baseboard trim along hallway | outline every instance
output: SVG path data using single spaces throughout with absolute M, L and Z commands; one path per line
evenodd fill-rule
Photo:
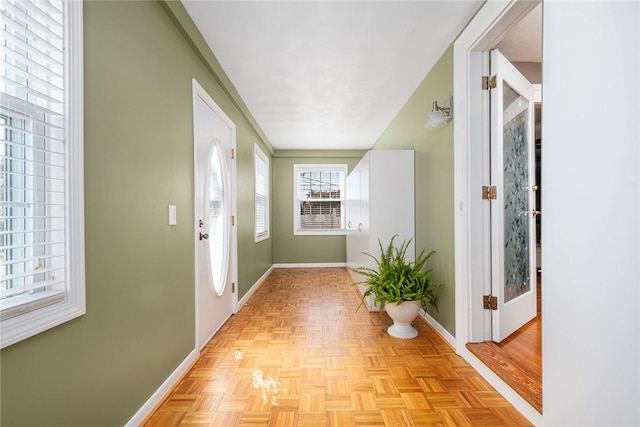
M 259 278 L 245 295 L 239 300 L 238 305 L 238 309 L 241 309 L 247 302 L 251 297 L 265 281 L 274 269 L 274 266 L 272 266 Z
M 198 351 L 194 349 L 169 376 L 147 401 L 125 425 L 125 427 L 139 427 L 145 420 L 163 401 L 175 386 L 185 375 L 192 367 L 199 357 Z
M 274 268 L 282 269 L 285 268 L 329 268 L 346 267 L 346 263 L 283 263 L 279 264 L 274 264 Z

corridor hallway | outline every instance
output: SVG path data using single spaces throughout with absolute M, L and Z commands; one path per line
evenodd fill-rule
M 384 332 L 391 322 L 386 314 L 381 317 L 362 308 L 356 313 L 360 298 L 345 268 L 275 269 L 237 315 L 233 315 L 202 351 L 200 358 L 147 420 L 144 426 L 311 426 L 315 427 L 332 426 L 527 426 L 532 425 L 462 359 L 437 333 L 420 318 L 413 322 L 420 335 L 411 341 L 393 338 Z

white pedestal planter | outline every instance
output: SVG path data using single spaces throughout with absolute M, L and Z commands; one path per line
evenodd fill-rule
M 411 325 L 412 321 L 416 318 L 419 313 L 422 304 L 418 301 L 406 301 L 400 304 L 386 304 L 385 309 L 394 322 L 394 324 L 388 328 L 387 332 L 392 336 L 398 338 L 407 339 L 414 338 L 418 335 L 418 331 Z

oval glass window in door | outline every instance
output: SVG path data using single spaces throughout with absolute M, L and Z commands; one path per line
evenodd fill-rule
M 207 172 L 207 193 L 205 198 L 207 206 L 208 235 L 209 262 L 212 285 L 218 296 L 223 293 L 226 282 L 229 248 L 229 233 L 228 196 L 226 174 L 227 173 L 223 148 L 220 143 L 216 141 L 211 146 Z

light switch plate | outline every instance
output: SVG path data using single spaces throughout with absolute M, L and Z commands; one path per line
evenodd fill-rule
M 168 208 L 168 223 L 170 226 L 177 225 L 177 213 L 176 206 L 174 205 L 169 205 Z

